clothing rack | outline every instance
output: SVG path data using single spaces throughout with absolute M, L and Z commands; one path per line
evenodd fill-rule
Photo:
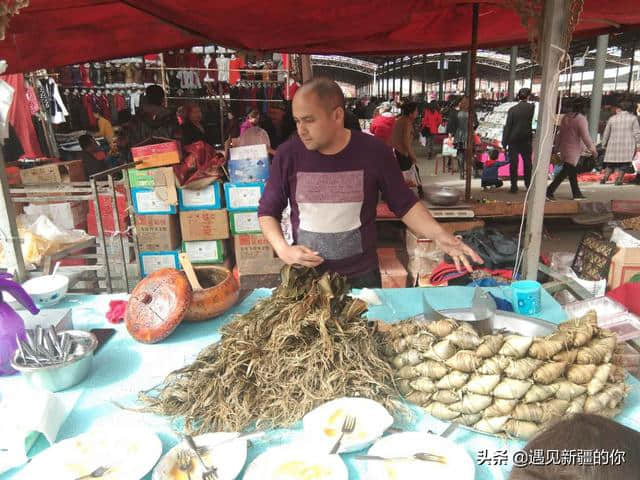
M 45 140 L 49 150 L 49 153 L 55 157 L 59 157 L 60 155 L 57 142 L 53 130 L 51 123 L 45 118 L 44 108 L 40 99 L 40 95 L 36 95 L 39 108 L 39 111 L 36 116 L 41 124 L 44 134 Z M 37 83 L 38 79 L 45 79 L 51 77 L 57 77 L 59 74 L 48 74 L 45 70 L 31 73 L 27 75 L 27 80 L 32 87 L 37 89 L 38 87 Z
M 220 96 L 210 97 L 198 97 L 170 96 L 166 99 L 177 100 L 183 99 L 186 100 L 216 100 L 221 98 L 226 101 L 235 102 L 279 102 L 281 103 L 286 101 L 279 99 L 275 100 L 271 99 L 235 99 L 229 98 L 225 96 L 221 97 Z

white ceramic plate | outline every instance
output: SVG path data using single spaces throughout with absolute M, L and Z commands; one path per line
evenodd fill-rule
M 24 468 L 19 478 L 26 480 L 42 479 L 71 480 L 90 473 L 101 466 L 108 466 L 112 469 L 100 479 L 103 480 L 139 480 L 151 470 L 162 453 L 162 442 L 151 430 L 140 427 L 133 428 L 96 428 L 84 434 L 64 440 L 52 446 L 37 456 Z
M 370 399 L 362 398 L 343 397 L 326 403 L 308 413 L 303 419 L 304 433 L 317 444 L 320 451 L 329 452 L 340 436 L 345 417 L 349 415 L 356 417 L 356 424 L 354 432 L 343 437 L 339 452 L 351 452 L 364 449 L 380 437 L 393 423 L 393 418 L 381 404 Z
M 368 455 L 373 455 L 386 457 L 409 456 L 416 453 L 431 453 L 443 456 L 447 459 L 447 464 L 433 462 L 415 461 L 392 462 L 353 460 L 366 465 L 361 469 L 367 471 L 367 480 L 389 480 L 438 479 L 473 480 L 475 473 L 475 465 L 473 460 L 464 449 L 448 439 L 435 435 L 418 432 L 404 432 L 385 437 L 377 441 L 369 450 Z
M 234 480 L 241 471 L 245 464 L 247 453 L 247 440 L 239 439 L 225 442 L 226 440 L 237 437 L 238 433 L 219 432 L 204 434 L 193 438 L 198 447 L 207 447 L 210 451 L 202 455 L 206 465 L 216 467 L 218 480 Z M 168 452 L 161 460 L 155 468 L 151 480 L 184 480 L 188 478 L 185 472 L 179 471 L 177 460 L 178 454 L 180 450 L 190 451 L 184 440 Z M 192 459 L 192 470 L 190 474 L 192 479 L 201 479 L 203 470 L 195 455 Z
M 259 456 L 251 463 L 244 475 L 243 480 L 348 480 L 348 472 L 346 467 L 339 455 L 331 455 L 318 453 L 311 449 L 294 445 L 287 445 L 270 449 Z

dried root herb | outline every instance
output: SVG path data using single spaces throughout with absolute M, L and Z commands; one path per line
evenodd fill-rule
M 170 374 L 160 386 L 140 394 L 140 400 L 147 406 L 146 410 L 171 417 L 184 419 L 186 430 L 193 433 L 216 431 L 238 431 L 255 428 L 287 427 L 293 424 L 314 408 L 327 401 L 343 396 L 360 396 L 379 401 L 393 412 L 397 409 L 393 372 L 382 353 L 382 341 L 375 329 L 362 315 L 366 309 L 366 303 L 346 296 L 349 290 L 344 278 L 334 274 L 321 276 L 311 269 L 286 267 L 282 271 L 282 282 L 270 298 L 260 301 L 246 314 L 238 316 L 222 328 L 220 341 L 205 348 L 193 363 Z

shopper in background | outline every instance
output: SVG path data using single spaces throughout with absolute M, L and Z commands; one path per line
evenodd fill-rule
M 396 121 L 396 117 L 391 111 L 392 107 L 389 102 L 384 102 L 377 108 L 378 114 L 373 119 L 370 126 L 370 132 L 375 136 L 383 140 L 387 145 L 391 145 L 391 139 Z
M 442 116 L 440 112 L 436 101 L 431 101 L 424 110 L 421 126 L 422 126 L 421 131 L 422 136 L 426 138 L 427 157 L 432 159 L 433 153 L 433 136 L 438 133 L 438 129 L 442 121 Z
M 492 188 L 499 188 L 503 186 L 503 181 L 500 179 L 498 174 L 499 168 L 510 163 L 507 161 L 498 162 L 500 150 L 494 148 L 488 151 L 488 159 L 484 164 L 482 168 L 481 186 L 483 189 Z
M 183 113 L 184 122 L 181 127 L 182 133 L 182 145 L 188 145 L 200 141 L 207 142 L 207 140 L 204 127 L 201 122 L 202 120 L 202 112 L 199 106 L 194 104 L 188 104 L 184 106 Z
M 529 461 L 526 465 L 512 468 L 509 480 L 625 480 L 637 478 L 640 470 L 640 433 L 605 417 L 598 415 L 576 414 L 570 418 L 559 421 L 536 436 L 525 445 L 522 452 L 543 452 L 544 462 Z M 587 454 L 592 454 L 589 461 L 580 462 L 576 461 L 570 462 L 551 461 L 550 452 L 584 452 L 584 459 L 588 459 Z M 602 457 L 599 461 L 595 461 L 594 452 L 606 453 L 607 458 Z M 618 451 L 618 456 L 614 457 Z
M 96 119 L 98 129 L 97 136 L 105 138 L 107 144 L 111 145 L 112 140 L 114 137 L 114 130 L 112 125 L 110 121 L 104 117 L 103 113 L 99 107 L 93 107 L 93 114 Z
M 588 131 L 588 123 L 585 116 L 586 106 L 586 99 L 577 99 L 570 104 L 570 112 L 562 116 L 555 141 L 555 150 L 559 152 L 562 162 L 562 169 L 556 174 L 552 183 L 548 186 L 546 195 L 549 200 L 555 200 L 554 194 L 559 185 L 568 177 L 572 191 L 573 199 L 580 199 L 585 198 L 580 190 L 577 177 L 577 166 L 585 145 L 593 156 L 597 158 L 597 151 Z
M 518 93 L 518 97 L 519 103 L 509 109 L 505 126 L 503 132 L 502 145 L 507 151 L 508 158 L 510 162 L 510 177 L 511 187 L 510 192 L 515 194 L 518 190 L 518 177 L 519 155 L 523 159 L 525 187 L 528 189 L 530 185 L 532 169 L 532 141 L 533 137 L 532 124 L 535 109 L 535 105 L 528 102 L 531 92 L 529 88 L 522 88 Z
M 80 158 L 82 161 L 85 173 L 86 179 L 89 180 L 90 176 L 105 170 L 108 168 L 105 162 L 105 152 L 100 149 L 98 144 L 93 136 L 89 134 L 79 136 L 78 141 L 81 148 Z
M 616 185 L 621 185 L 623 181 L 625 172 L 627 168 L 631 163 L 636 152 L 640 151 L 640 127 L 638 119 L 635 115 L 635 104 L 629 101 L 624 100 L 619 103 L 617 113 L 611 117 L 607 123 L 603 136 L 602 145 L 606 150 L 604 159 L 605 169 L 604 176 L 600 183 L 604 185 L 615 168 L 617 172 Z
M 413 102 L 406 102 L 401 105 L 401 115 L 397 118 L 392 132 L 391 143 L 402 171 L 407 171 L 416 163 L 417 159 L 413 149 L 413 141 L 414 137 L 413 128 L 413 124 L 418 115 L 418 111 L 417 104 Z
M 466 152 L 468 140 L 468 134 L 469 102 L 467 97 L 463 97 L 460 102 L 456 117 L 456 129 L 454 139 L 457 151 L 458 165 L 461 180 L 465 177 L 465 168 Z M 473 129 L 475 130 L 478 125 L 478 121 L 477 116 L 474 111 Z
M 252 110 L 249 114 L 247 118 L 251 126 L 243 132 L 241 133 L 240 137 L 232 141 L 232 145 L 235 147 L 257 145 L 265 145 L 268 153 L 272 155 L 275 154 L 275 150 L 272 150 L 270 137 L 266 131 L 262 128 L 259 125 L 261 115 L 258 110 Z
M 165 99 L 165 95 L 164 91 L 160 85 L 150 85 L 146 89 L 143 105 L 136 115 L 131 123 L 131 146 L 135 146 L 153 137 L 174 139 L 179 134 L 177 118 L 175 113 L 164 106 Z

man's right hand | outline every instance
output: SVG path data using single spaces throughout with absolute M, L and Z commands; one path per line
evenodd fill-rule
M 288 246 L 277 252 L 278 256 L 288 265 L 297 264 L 308 267 L 315 267 L 323 263 L 324 259 L 320 257 L 318 252 L 313 251 L 306 246 L 298 245 L 291 246 Z

